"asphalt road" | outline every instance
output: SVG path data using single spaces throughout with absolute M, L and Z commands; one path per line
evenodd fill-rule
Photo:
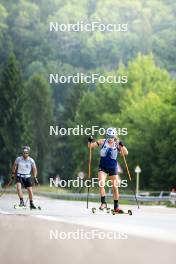
M 161 206 L 142 206 L 139 210 L 134 206 L 122 206 L 123 209 L 132 209 L 134 215 L 115 215 L 99 212 L 93 215 L 90 208 L 99 205 L 91 202 L 90 207 L 87 211 L 85 202 L 77 202 L 57 200 L 40 197 L 36 197 L 35 203 L 41 206 L 42 210 L 30 211 L 28 208 L 15 210 L 12 206 L 18 202 L 17 196 L 8 194 L 1 197 L 0 202 L 0 234 L 1 238 L 0 255 L 0 263 L 6 264 L 17 263 L 67 263 L 68 261 L 72 263 L 105 263 L 112 261 L 123 263 L 175 263 L 176 255 L 176 209 L 168 208 Z

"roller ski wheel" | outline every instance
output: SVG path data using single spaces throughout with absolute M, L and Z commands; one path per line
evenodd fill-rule
M 96 212 L 96 208 L 92 208 L 92 213 L 95 214 Z
M 106 208 L 108 215 L 110 212 L 110 208 Z
M 128 210 L 128 214 L 131 215 L 132 215 L 132 211 L 130 210 Z
M 112 216 L 113 215 L 115 215 L 116 214 L 114 210 L 115 209 L 111 209 Z

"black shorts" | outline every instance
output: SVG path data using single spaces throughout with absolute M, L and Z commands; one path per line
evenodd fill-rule
M 16 183 L 21 183 L 24 188 L 32 187 L 32 184 L 31 177 L 26 178 L 24 177 L 17 176 L 16 179 Z
M 117 167 L 111 168 L 107 168 L 100 166 L 99 167 L 99 171 L 102 171 L 106 173 L 107 174 L 109 174 L 109 176 L 114 176 L 118 174 L 118 170 Z

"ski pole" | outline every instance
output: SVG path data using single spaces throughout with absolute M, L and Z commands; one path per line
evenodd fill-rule
M 92 150 L 90 145 L 89 148 L 89 155 L 88 170 L 88 178 L 90 181 L 91 171 L 91 164 Z M 87 208 L 88 210 L 89 196 L 90 187 L 88 184 L 87 197 Z
M 13 179 L 10 179 L 10 180 L 6 186 L 5 186 L 3 191 L 0 193 L 0 197 L 2 197 L 2 195 L 6 193 L 6 189 L 10 186 L 13 181 Z
M 28 196 L 24 204 L 26 208 L 29 198 Z
M 131 174 L 130 173 L 127 162 L 125 156 L 123 152 L 123 150 L 121 147 L 121 151 L 123 158 L 126 168 L 128 175 L 130 181 L 132 182 Z M 136 194 L 132 186 L 132 190 L 134 194 L 136 202 L 138 208 L 139 210 L 139 204 L 137 199 Z

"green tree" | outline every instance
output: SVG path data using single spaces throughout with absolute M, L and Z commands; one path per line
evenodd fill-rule
M 128 130 L 128 136 L 118 136 L 123 140 L 129 150 L 129 155 L 127 158 L 131 172 L 134 172 L 135 166 L 139 163 L 142 169 L 140 188 L 153 188 L 157 189 L 164 188 L 166 189 L 173 184 L 175 177 L 174 171 L 175 165 L 173 161 L 175 153 L 174 149 L 175 125 L 174 120 L 175 116 L 174 111 L 175 101 L 173 101 L 174 87 L 174 83 L 166 71 L 162 70 L 155 65 L 152 55 L 148 56 L 139 55 L 136 59 L 132 60 L 126 68 L 122 67 L 117 71 L 128 75 L 128 83 L 122 86 L 109 84 L 103 85 L 97 84 L 95 91 L 89 91 L 85 92 L 77 108 L 75 122 L 89 127 L 93 125 L 97 125 L 106 128 L 110 126 L 114 126 L 118 128 L 126 127 Z M 87 159 L 88 155 L 86 145 L 86 137 L 82 137 L 79 140 L 73 139 L 71 146 L 76 145 L 73 155 L 77 169 L 84 171 L 87 166 Z M 98 163 L 98 152 L 94 151 L 92 171 L 92 175 L 96 175 Z M 169 138 L 165 135 L 170 134 Z M 121 165 L 124 162 L 120 160 Z
M 153 148 L 155 152 L 157 157 L 154 161 L 152 165 L 152 177 L 150 181 L 151 186 L 156 189 L 167 189 L 169 192 L 176 184 L 176 165 L 175 161 L 176 151 L 176 127 L 175 123 L 176 117 L 175 109 L 176 105 L 176 84 L 175 82 L 170 103 L 167 107 L 167 111 L 161 113 L 161 120 L 160 124 L 157 129 L 156 134 L 156 139 Z
M 82 163 L 81 162 L 81 158 L 79 158 L 79 162 L 76 158 L 75 152 L 79 152 L 79 157 L 81 154 L 83 149 L 80 149 L 79 146 L 80 137 L 71 135 L 65 136 L 61 135 L 59 136 L 55 136 L 53 140 L 55 141 L 54 153 L 53 155 L 59 159 L 54 159 L 52 163 L 55 173 L 59 174 L 63 179 L 69 179 L 75 177 L 78 162 Z M 76 112 L 80 101 L 84 94 L 87 89 L 84 85 L 75 85 L 69 92 L 65 98 L 64 107 L 59 107 L 57 112 L 58 116 L 56 120 L 56 124 L 60 127 L 68 128 L 72 128 L 76 127 L 76 126 L 81 123 L 77 123 L 76 116 Z
M 52 153 L 51 139 L 49 135 L 49 125 L 51 124 L 52 120 L 53 109 L 51 96 L 52 96 L 51 92 L 48 85 L 47 81 L 41 77 L 36 75 L 29 79 L 27 85 L 28 107 L 29 129 L 28 133 L 30 137 L 31 142 L 31 146 L 32 152 L 36 160 L 38 166 L 39 174 L 39 178 L 42 182 L 46 181 L 46 175 L 49 170 L 49 152 Z
M 21 76 L 20 67 L 18 62 L 16 59 L 14 54 L 11 54 L 3 70 L 0 85 L 0 149 L 1 147 L 0 157 L 1 171 L 3 171 L 4 175 L 8 174 L 13 161 L 23 144 L 27 143 L 26 132 L 26 111 L 25 113 L 26 101 L 25 90 Z
M 117 118 L 116 122 L 122 126 L 123 125 L 128 128 L 128 136 L 124 139 L 129 149 L 130 156 L 127 158 L 131 169 L 133 172 L 135 167 L 138 162 L 142 168 L 141 181 L 141 188 L 148 188 L 153 187 L 157 189 L 169 187 L 171 183 L 170 179 L 172 178 L 172 182 L 174 175 L 167 171 L 166 166 L 167 163 L 173 172 L 173 165 L 169 160 L 169 156 L 173 157 L 174 150 L 171 151 L 166 143 L 168 139 L 166 138 L 169 128 L 172 132 L 175 126 L 172 118 L 172 126 L 170 117 L 173 116 L 173 109 L 171 101 L 174 89 L 174 83 L 166 71 L 162 70 L 156 66 L 152 57 L 153 56 L 143 56 L 139 55 L 136 59 L 130 62 L 126 71 L 129 80 L 128 84 L 128 88 L 123 94 L 121 98 L 121 113 Z M 169 174 L 170 176 L 167 177 L 163 176 Z

